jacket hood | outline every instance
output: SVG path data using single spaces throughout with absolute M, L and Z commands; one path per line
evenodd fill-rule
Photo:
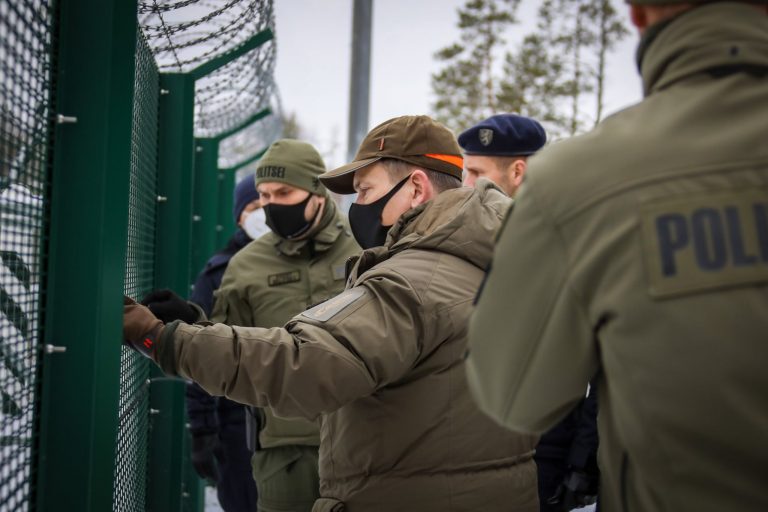
M 765 34 L 768 20 L 765 15 L 761 15 L 752 7 L 732 2 L 717 2 L 693 8 L 672 19 L 657 30 L 648 32 L 641 41 L 638 56 L 643 83 L 644 95 L 649 95 L 693 74 L 714 70 L 734 68 L 765 69 L 768 65 L 768 39 Z
M 496 234 L 512 201 L 494 184 L 488 180 L 482 179 L 477 182 L 476 188 L 464 187 L 443 192 L 431 200 L 403 214 L 389 232 L 386 245 L 391 253 L 413 248 L 424 250 L 434 250 L 454 255 L 467 261 L 482 269 L 486 268 L 492 257 Z

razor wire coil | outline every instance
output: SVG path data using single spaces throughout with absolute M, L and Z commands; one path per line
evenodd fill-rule
M 148 43 L 152 49 L 160 72 L 188 72 L 239 47 L 251 37 L 267 29 L 275 30 L 272 0 L 200 0 L 173 1 L 153 0 L 139 2 L 139 21 Z M 214 137 L 239 127 L 257 112 L 269 107 L 275 94 L 274 75 L 276 47 L 273 39 L 249 51 L 195 82 L 195 137 Z

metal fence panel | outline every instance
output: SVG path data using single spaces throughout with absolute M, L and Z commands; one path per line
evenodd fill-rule
M 155 217 L 156 203 L 159 75 L 151 51 L 139 32 L 137 36 L 132 130 L 127 249 L 125 264 L 125 279 L 124 294 L 140 298 L 154 287 Z M 149 361 L 125 347 L 121 354 L 120 377 L 120 394 L 118 410 L 118 434 L 116 444 L 116 457 L 113 510 L 143 512 L 146 508 L 146 482 L 149 417 Z
M 51 8 L 48 1 L 0 0 L 0 404 L 0 512 L 32 509 L 34 461 L 33 448 L 36 434 L 37 380 L 39 366 L 40 320 L 43 312 L 40 303 L 42 268 L 42 251 L 47 199 L 46 188 L 49 163 L 49 120 L 51 116 L 50 88 L 51 84 Z

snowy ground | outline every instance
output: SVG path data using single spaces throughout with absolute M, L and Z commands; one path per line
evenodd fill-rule
M 206 486 L 205 491 L 205 512 L 223 512 L 223 509 L 219 505 L 218 500 L 216 495 L 216 491 L 214 487 Z

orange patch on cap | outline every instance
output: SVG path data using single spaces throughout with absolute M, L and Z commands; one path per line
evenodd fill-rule
M 442 154 L 427 154 L 423 156 L 446 162 L 455 166 L 463 170 L 463 158 L 459 156 L 454 155 Z

